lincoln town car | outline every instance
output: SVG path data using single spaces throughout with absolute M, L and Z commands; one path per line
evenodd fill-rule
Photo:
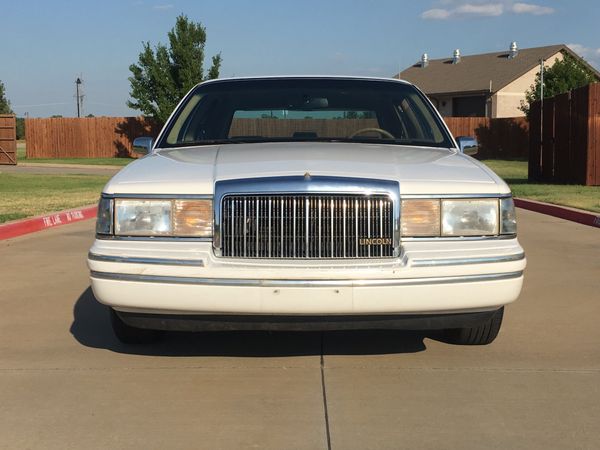
M 150 342 L 163 331 L 389 329 L 435 330 L 449 342 L 461 344 L 489 344 L 497 337 L 506 305 L 516 300 L 521 290 L 526 259 L 518 240 L 515 211 L 510 189 L 494 172 L 471 156 L 479 149 L 474 138 L 453 136 L 428 98 L 416 87 L 402 80 L 324 76 L 217 79 L 198 84 L 182 99 L 156 139 L 138 137 L 133 148 L 146 154 L 117 173 L 104 188 L 99 203 L 95 240 L 88 255 L 92 289 L 97 300 L 109 307 L 114 334 L 125 343 Z

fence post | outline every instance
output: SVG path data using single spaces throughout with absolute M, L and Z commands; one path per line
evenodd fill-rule
M 537 181 L 541 179 L 542 172 L 541 161 L 541 146 L 542 142 L 541 131 L 541 105 L 539 101 L 537 101 L 530 104 L 529 119 L 529 147 L 528 170 L 528 179 L 531 181 Z

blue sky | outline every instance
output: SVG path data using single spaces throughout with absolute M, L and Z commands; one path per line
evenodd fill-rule
M 220 51 L 223 57 L 221 77 L 255 75 L 296 74 L 333 74 L 391 76 L 419 59 L 424 51 L 432 58 L 449 57 L 455 48 L 460 48 L 462 55 L 505 50 L 514 39 L 521 48 L 562 43 L 568 44 L 596 67 L 600 67 L 600 5 L 594 1 L 574 0 L 547 1 L 475 0 L 404 1 L 372 0 L 347 1 L 329 0 L 202 1 L 182 0 L 25 1 L 0 0 L 2 31 L 0 41 L 0 78 L 16 113 L 42 117 L 58 114 L 71 117 L 76 114 L 74 81 L 80 74 L 84 81 L 84 112 L 99 115 L 135 115 L 125 105 L 129 92 L 128 66 L 137 60 L 143 41 L 165 42 L 178 14 L 184 13 L 207 28 L 207 58 Z

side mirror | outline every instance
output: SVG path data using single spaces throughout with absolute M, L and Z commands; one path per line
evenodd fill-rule
M 479 146 L 477 141 L 475 138 L 467 136 L 460 136 L 456 138 L 456 139 L 460 152 L 470 156 L 478 153 Z
M 133 152 L 140 154 L 147 154 L 151 153 L 153 145 L 153 138 L 149 137 L 139 137 L 134 139 L 133 144 Z

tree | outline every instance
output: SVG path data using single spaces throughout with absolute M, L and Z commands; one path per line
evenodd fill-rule
M 152 117 L 160 123 L 165 123 L 169 115 L 183 96 L 195 85 L 207 79 L 217 78 L 222 60 L 220 53 L 212 57 L 212 64 L 205 77 L 204 70 L 204 50 L 206 39 L 206 30 L 201 24 L 190 21 L 186 15 L 177 16 L 175 27 L 168 33 L 169 47 L 160 43 L 153 49 L 148 42 L 143 43 L 143 51 L 139 54 L 138 63 L 130 65 L 129 69 L 133 75 L 129 79 L 131 86 L 130 95 L 132 99 L 126 103 L 131 108 L 141 111 L 144 115 Z
M 25 119 L 22 117 L 17 117 L 16 120 L 16 136 L 17 140 L 24 140 L 25 138 Z
M 589 84 L 598 80 L 596 74 L 580 60 L 565 52 L 562 60 L 556 60 L 552 66 L 544 70 L 544 98 L 552 97 Z M 540 72 L 538 72 L 535 79 L 535 82 L 525 94 L 525 100 L 521 101 L 521 105 L 520 109 L 528 116 L 531 103 L 540 99 Z
M 0 80 L 0 114 L 13 114 L 10 104 L 9 100 L 6 98 L 5 93 L 5 89 L 4 85 Z

